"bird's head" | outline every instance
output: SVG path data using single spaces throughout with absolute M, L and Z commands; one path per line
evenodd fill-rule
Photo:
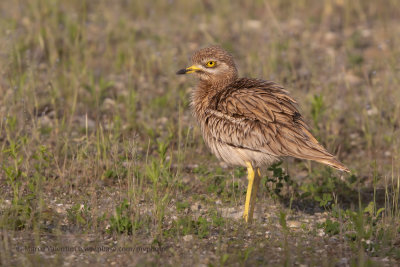
M 237 70 L 233 59 L 232 55 L 220 47 L 218 46 L 211 46 L 199 50 L 194 53 L 191 59 L 192 61 L 192 66 L 179 70 L 176 74 L 185 74 L 194 73 L 199 76 L 200 80 L 206 82 L 213 84 L 228 84 L 236 80 L 238 76 Z

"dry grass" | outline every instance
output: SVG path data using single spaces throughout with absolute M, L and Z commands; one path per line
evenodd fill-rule
M 1 196 L 0 201 L 0 261 L 2 265 L 77 264 L 150 264 L 189 265 L 196 263 L 208 265 L 284 265 L 347 266 L 392 265 L 400 262 L 399 190 L 400 160 L 400 77 L 400 4 L 396 0 L 264 1 L 178 1 L 94 1 L 21 0 L 0 2 L 0 163 Z M 274 167 L 275 175 L 266 170 L 259 198 L 258 221 L 252 225 L 246 225 L 239 219 L 246 188 L 245 171 L 240 168 L 227 168 L 208 153 L 188 108 L 189 94 L 196 81 L 174 75 L 177 70 L 187 65 L 189 56 L 195 49 L 217 43 L 234 53 L 241 75 L 274 80 L 284 85 L 296 99 L 319 140 L 353 171 L 353 175 L 343 177 L 321 165 L 289 159 L 283 165 Z M 96 247 L 98 252 L 81 251 Z M 56 251 L 67 247 L 75 251 Z

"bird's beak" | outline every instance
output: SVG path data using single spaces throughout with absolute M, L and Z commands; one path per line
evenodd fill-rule
M 202 69 L 200 67 L 196 65 L 193 65 L 189 67 L 184 69 L 179 70 L 176 74 L 186 74 L 193 73 Z

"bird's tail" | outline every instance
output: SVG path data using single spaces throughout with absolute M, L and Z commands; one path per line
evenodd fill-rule
M 349 173 L 350 173 L 350 170 L 343 164 L 337 160 L 333 157 L 329 159 L 313 159 L 316 161 L 330 166 L 341 171 L 343 171 Z
M 306 124 L 302 124 L 303 128 L 303 133 L 305 133 L 309 139 L 307 155 L 301 155 L 300 157 L 311 160 L 319 162 L 345 172 L 350 173 L 350 170 L 343 164 L 334 158 L 334 156 L 329 153 L 315 138 L 308 130 L 305 125 Z

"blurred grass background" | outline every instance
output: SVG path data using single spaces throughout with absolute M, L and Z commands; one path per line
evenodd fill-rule
M 121 246 L 144 244 L 171 247 L 166 256 L 152 255 L 113 257 L 106 253 L 98 257 L 83 254 L 87 262 L 150 263 L 168 259 L 171 263 L 190 264 L 197 261 L 217 265 L 236 263 L 243 265 L 254 263 L 253 253 L 265 263 L 273 264 L 265 255 L 266 251 L 276 256 L 276 264 L 302 263 L 329 266 L 332 252 L 338 260 L 349 258 L 348 263 L 366 265 L 368 258 L 399 260 L 399 245 L 398 202 L 399 193 L 400 35 L 400 4 L 394 0 L 266 1 L 105 1 L 20 0 L 0 2 L 0 87 L 1 237 L 0 257 L 2 264 L 38 264 L 51 256 L 16 252 L 17 244 L 41 245 L 45 243 L 64 244 L 67 237 L 72 239 L 66 243 L 103 244 L 105 239 Z M 189 98 L 196 80 L 174 75 L 177 70 L 188 65 L 190 56 L 195 50 L 211 44 L 219 44 L 234 54 L 240 75 L 274 80 L 284 85 L 299 102 L 302 112 L 320 141 L 354 172 L 352 177 L 344 177 L 345 184 L 331 171 L 320 165 L 291 159 L 282 164 L 294 182 L 286 184 L 290 203 L 301 202 L 305 198 L 325 204 L 320 206 L 339 223 L 339 241 L 327 243 L 334 248 L 338 242 L 344 246 L 340 253 L 324 250 L 324 262 L 308 260 L 318 254 L 318 244 L 303 256 L 300 244 L 294 248 L 271 241 L 266 244 L 254 233 L 270 231 L 274 220 L 245 227 L 240 220 L 227 219 L 220 210 L 235 206 L 238 211 L 243 203 L 246 183 L 243 169 L 227 168 L 213 157 L 205 147 L 199 130 L 190 113 Z M 225 238 L 238 237 L 253 232 L 248 241 L 232 249 L 223 246 Z M 74 262 L 80 255 L 55 254 L 54 264 Z M 261 193 L 259 206 L 272 201 L 266 188 Z M 187 247 L 176 248 L 182 237 L 195 236 Z M 303 232 L 304 240 L 315 239 L 316 227 Z M 323 223 L 323 230 L 336 232 L 335 224 Z M 282 176 L 268 182 L 275 187 L 284 180 Z M 336 212 L 347 206 L 349 214 L 336 216 Z M 293 235 L 282 229 L 282 234 L 294 243 Z M 274 247 L 284 247 L 285 254 L 273 252 Z M 193 252 L 192 241 L 203 252 Z M 357 233 L 347 239 L 346 230 Z M 221 237 L 215 239 L 214 231 Z M 300 210 L 308 209 L 300 204 Z

